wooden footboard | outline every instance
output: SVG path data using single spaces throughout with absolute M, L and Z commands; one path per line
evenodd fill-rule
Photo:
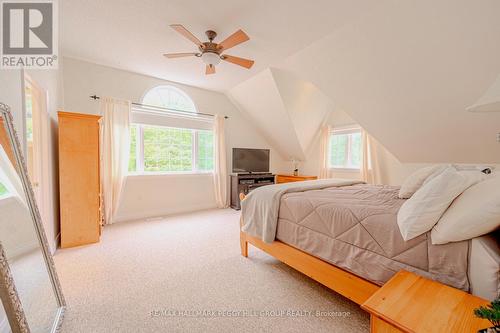
M 270 244 L 266 243 L 259 239 L 240 231 L 240 243 L 242 256 L 248 257 L 248 245 L 249 243 L 265 252 L 300 272 L 306 275 L 336 292 L 350 299 L 358 304 L 362 304 L 381 287 L 373 283 L 315 257 L 282 242 L 276 241 Z

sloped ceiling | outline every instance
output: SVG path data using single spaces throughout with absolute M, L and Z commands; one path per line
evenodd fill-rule
M 384 4 L 398 0 L 316 0 L 312 1 L 296 0 L 213 0 L 209 2 L 198 0 L 65 0 L 59 2 L 61 13 L 60 31 L 62 55 L 152 76 L 208 89 L 227 92 L 231 88 L 299 50 L 345 24 Z M 215 41 L 219 42 L 241 27 L 250 37 L 249 41 L 230 50 L 228 54 L 256 60 L 255 65 L 249 70 L 224 62 L 217 66 L 217 75 L 204 75 L 205 66 L 199 58 L 164 59 L 163 53 L 176 52 L 195 52 L 196 46 L 171 29 L 168 24 L 181 23 L 202 41 L 206 41 L 205 30 L 212 29 L 219 33 Z
M 305 157 L 293 125 L 281 97 L 271 70 L 267 69 L 255 76 L 234 88 L 230 91 L 229 96 L 238 107 L 245 112 L 249 119 L 255 123 L 263 133 L 266 138 L 285 159 L 289 159 L 296 158 L 302 161 Z
M 464 109 L 476 101 L 490 86 L 500 72 L 500 19 L 500 1 L 490 0 L 473 1 L 463 0 L 445 0 L 437 1 L 426 0 L 422 1 L 402 1 L 384 11 L 374 13 L 354 23 L 345 26 L 289 57 L 280 68 L 293 72 L 304 80 L 312 82 L 341 108 L 347 112 L 402 162 L 419 162 L 500 163 L 500 144 L 495 141 L 496 133 L 500 131 L 500 113 L 469 113 Z
M 253 2 L 216 0 L 209 6 L 200 6 L 199 0 L 89 1 L 66 0 L 61 2 L 61 47 L 64 55 L 227 93 L 262 131 L 283 157 L 303 159 L 307 146 L 319 125 L 322 112 L 333 104 L 346 112 L 402 162 L 438 163 L 443 162 L 482 163 L 500 163 L 500 147 L 495 138 L 500 129 L 500 113 L 471 113 L 464 111 L 482 96 L 500 73 L 500 0 L 356 0 L 280 1 L 258 0 Z M 205 29 L 212 28 L 219 32 L 221 38 L 241 27 L 252 37 L 250 41 L 230 51 L 236 55 L 256 59 L 256 65 L 249 71 L 223 63 L 215 76 L 203 76 L 203 66 L 187 58 L 169 62 L 161 56 L 165 52 L 189 51 L 193 45 L 168 28 L 168 23 L 183 23 L 201 38 Z
M 282 70 L 272 69 L 267 69 L 232 89 L 229 93 L 230 97 L 262 131 L 264 135 L 285 159 L 305 160 L 306 152 L 317 133 L 322 123 L 333 108 L 331 101 L 311 83 L 299 79 L 290 73 Z
M 306 153 L 319 131 L 320 127 L 334 107 L 329 98 L 310 82 L 299 79 L 290 72 L 272 68 L 271 70 L 282 101 L 289 116 L 296 135 L 302 150 L 302 152 Z

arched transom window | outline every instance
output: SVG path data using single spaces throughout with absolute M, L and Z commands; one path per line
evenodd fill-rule
M 167 173 L 205 173 L 212 172 L 214 165 L 214 137 L 211 123 L 194 118 L 190 115 L 186 118 L 180 113 L 157 110 L 149 112 L 147 106 L 155 106 L 175 111 L 197 112 L 194 102 L 188 95 L 179 89 L 172 86 L 158 86 L 146 92 L 141 103 L 147 107 L 134 111 L 132 116 L 129 173 L 136 174 Z
M 150 105 L 155 106 L 166 108 L 174 110 L 179 110 L 192 112 L 196 112 L 196 108 L 191 98 L 185 93 L 179 89 L 172 86 L 158 86 L 151 89 L 144 95 L 142 103 L 146 105 Z

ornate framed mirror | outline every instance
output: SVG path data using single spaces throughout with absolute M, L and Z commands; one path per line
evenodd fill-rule
M 0 298 L 3 305 L 0 309 L 0 328 L 2 323 L 7 327 L 6 331 L 16 333 L 43 332 L 59 332 L 65 308 L 65 302 L 48 244 L 29 178 L 19 139 L 14 128 L 13 119 L 8 106 L 0 102 Z

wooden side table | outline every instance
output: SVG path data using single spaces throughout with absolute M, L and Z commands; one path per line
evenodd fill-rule
M 422 277 L 406 271 L 400 271 L 381 288 L 360 306 L 370 314 L 371 322 L 371 332 L 383 333 L 410 332 L 424 332 L 429 333 L 436 332 L 476 332 L 480 329 L 491 327 L 489 321 L 475 317 L 472 310 L 490 302 L 462 291 Z
M 298 176 L 281 174 L 277 174 L 279 175 L 276 175 L 276 183 L 284 183 L 301 181 L 312 180 L 316 180 L 317 178 L 317 176 L 301 176 L 303 175 Z

